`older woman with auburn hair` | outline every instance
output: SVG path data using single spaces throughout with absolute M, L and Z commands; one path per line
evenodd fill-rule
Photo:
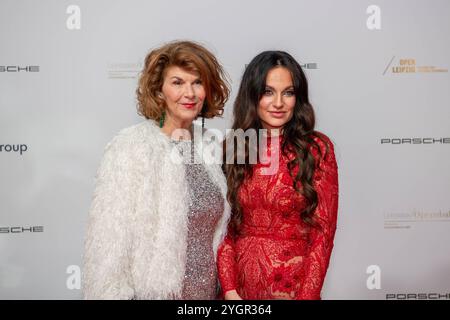
M 97 176 L 95 193 L 90 211 L 85 246 L 83 287 L 85 299 L 215 299 L 217 290 L 216 256 L 218 245 L 224 238 L 230 213 L 226 198 L 226 182 L 219 164 L 207 164 L 203 139 L 194 139 L 193 131 L 200 129 L 192 123 L 197 117 L 210 118 L 221 115 L 229 94 L 229 88 L 223 69 L 212 53 L 200 45 L 189 41 L 177 41 L 165 45 L 148 53 L 137 90 L 138 112 L 148 120 L 121 131 L 107 146 Z

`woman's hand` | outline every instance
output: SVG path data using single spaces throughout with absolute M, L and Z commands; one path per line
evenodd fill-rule
M 224 297 L 226 301 L 227 300 L 243 300 L 239 295 L 236 290 L 230 290 L 226 292 Z

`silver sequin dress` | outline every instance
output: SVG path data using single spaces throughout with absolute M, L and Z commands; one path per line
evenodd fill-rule
M 172 140 L 172 142 L 179 150 L 183 154 L 185 161 L 185 169 L 189 192 L 188 232 L 187 241 L 187 252 L 186 269 L 184 279 L 182 295 L 181 299 L 192 300 L 206 300 L 215 299 L 217 294 L 217 272 L 213 249 L 213 238 L 216 226 L 223 213 L 224 207 L 224 199 L 219 188 L 210 178 L 204 164 L 193 161 L 195 153 L 193 145 L 191 141 L 178 141 Z

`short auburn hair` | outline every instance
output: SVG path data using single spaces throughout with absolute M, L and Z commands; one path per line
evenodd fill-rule
M 146 56 L 144 68 L 141 73 L 136 91 L 138 103 L 138 114 L 143 116 L 148 119 L 160 120 L 166 107 L 165 100 L 158 95 L 162 89 L 165 74 L 168 67 L 173 66 L 177 66 L 189 72 L 197 72 L 205 89 L 206 95 L 205 103 L 200 115 L 206 118 L 212 118 L 219 115 L 222 115 L 224 106 L 229 96 L 230 91 L 226 73 L 223 68 L 212 53 L 200 44 L 190 41 L 174 41 L 153 50 Z

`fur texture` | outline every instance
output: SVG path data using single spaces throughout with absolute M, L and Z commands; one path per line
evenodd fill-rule
M 95 190 L 89 216 L 85 242 L 83 277 L 83 291 L 85 299 L 175 299 L 180 297 L 186 262 L 188 197 L 184 165 L 173 162 L 178 154 L 174 153 L 169 138 L 164 135 L 151 119 L 139 124 L 122 130 L 107 146 L 100 166 L 97 173 Z M 213 247 L 216 257 L 218 247 L 225 235 L 230 214 L 230 209 L 226 199 L 226 181 L 219 164 L 208 164 L 206 167 L 211 178 L 221 189 L 224 199 L 225 209 L 215 231 Z M 218 143 L 211 141 L 195 140 L 196 145 L 203 144 L 203 155 L 205 160 L 212 162 L 212 150 L 217 150 Z

